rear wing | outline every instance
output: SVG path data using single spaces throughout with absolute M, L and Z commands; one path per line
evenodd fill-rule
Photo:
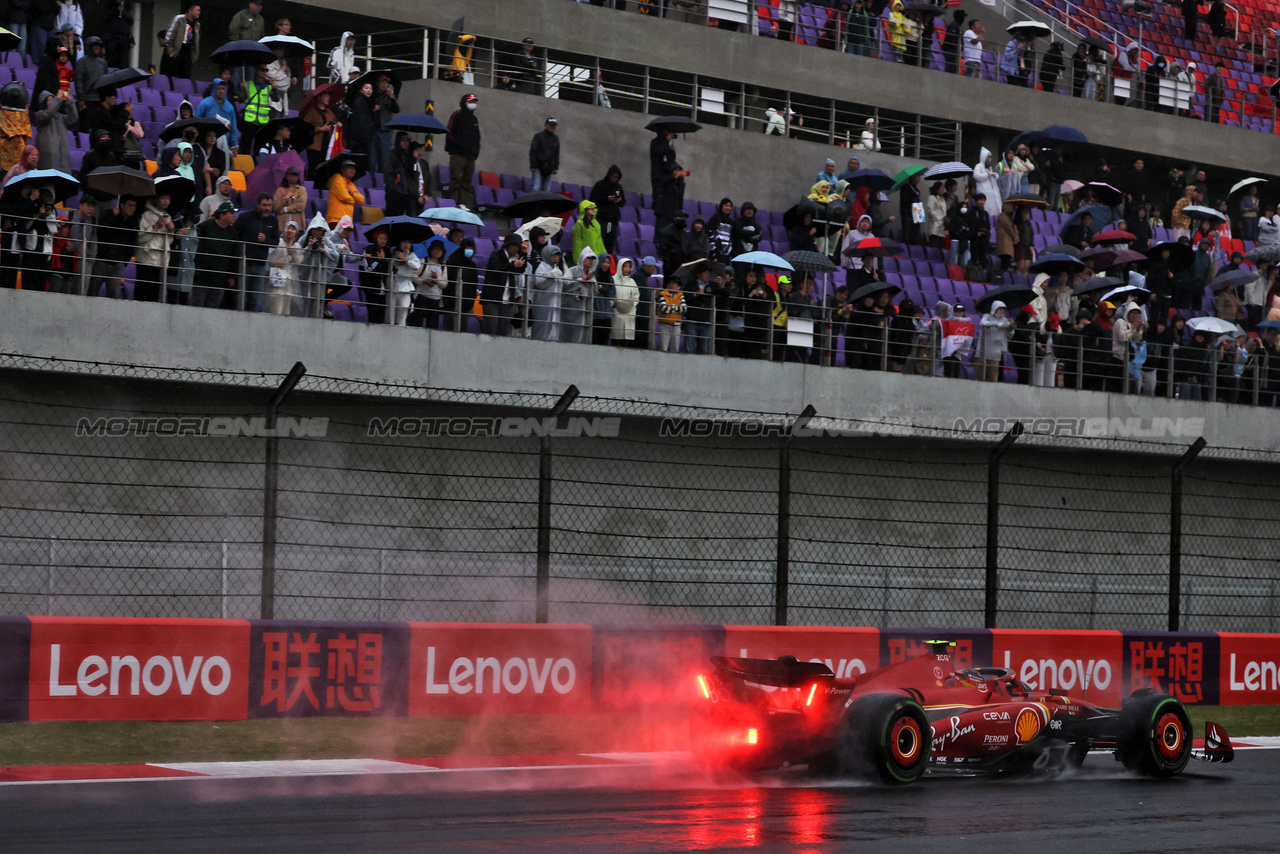
M 712 664 L 721 674 L 756 684 L 782 688 L 800 687 L 820 678 L 834 678 L 834 674 L 828 666 L 820 662 L 799 661 L 790 656 L 775 660 L 769 659 L 735 658 L 715 656 L 710 659 Z
M 1206 722 L 1204 744 L 1203 750 L 1192 750 L 1192 757 L 1204 761 L 1223 763 L 1230 763 L 1234 757 L 1234 751 L 1229 738 L 1224 728 L 1213 722 Z

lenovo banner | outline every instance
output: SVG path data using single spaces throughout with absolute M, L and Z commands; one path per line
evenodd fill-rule
M 852 677 L 879 667 L 880 643 L 880 632 L 873 628 L 760 627 L 752 626 L 725 626 L 725 655 L 731 657 L 754 658 L 775 658 L 789 654 L 803 661 L 826 663 L 837 678 Z
M 1106 631 L 1071 631 L 1009 630 L 992 629 L 992 665 L 1009 669 L 1034 692 L 1058 691 L 1088 703 L 1105 706 L 1119 706 L 1124 696 L 1122 681 L 1124 666 L 1121 632 Z
M 25 721 L 28 715 L 29 666 L 30 662 L 30 621 L 24 617 L 0 617 L 0 721 Z
M 885 666 L 913 657 L 929 653 L 929 641 L 944 640 L 954 643 L 949 649 L 956 669 L 986 666 L 992 661 L 991 633 L 984 629 L 964 629 L 960 630 L 927 628 L 923 629 L 885 629 L 881 631 L 880 666 Z
M 414 716 L 445 716 L 499 714 L 587 713 L 591 711 L 592 631 L 588 625 L 572 625 L 413 623 L 409 671 L 409 715 Z
M 30 720 L 236 720 L 245 718 L 248 671 L 248 622 L 228 620 L 31 617 L 29 698 Z
M 1236 633 L 1219 633 L 1220 646 L 1221 704 L 1276 704 L 1280 701 L 1280 635 Z
M 1219 638 L 1217 634 L 1155 633 L 1136 633 L 1125 632 L 1123 636 L 1124 666 L 1124 696 L 1135 690 L 1149 687 L 1155 691 L 1170 694 L 1188 704 L 1215 705 L 1219 703 Z
M 252 718 L 342 716 L 353 717 L 406 715 L 409 649 L 409 627 L 405 624 L 375 624 L 273 621 L 254 621 L 251 627 L 248 714 Z

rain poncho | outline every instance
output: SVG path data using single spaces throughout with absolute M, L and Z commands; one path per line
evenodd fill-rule
M 994 164 L 988 165 L 988 159 L 993 157 L 992 152 L 985 147 L 980 150 L 978 162 L 974 168 L 973 174 L 977 192 L 986 196 L 986 209 L 991 210 L 999 210 L 1002 205 L 1003 195 L 1000 191 L 998 173 L 991 168 Z
M 572 254 L 580 257 L 584 249 L 589 248 L 593 250 L 593 254 L 597 256 L 604 253 L 605 249 L 599 220 L 593 215 L 591 223 L 585 223 L 587 209 L 597 210 L 597 206 L 588 200 L 584 200 L 579 204 L 577 218 L 573 228 L 572 239 Z
M 356 52 L 354 47 L 347 49 L 347 41 L 355 36 L 353 32 L 345 31 L 336 47 L 330 52 L 328 61 L 329 77 L 330 82 L 346 84 L 349 80 L 350 72 L 359 70 L 356 60 Z
M 588 247 L 581 251 L 577 265 L 569 270 L 568 277 L 562 286 L 560 317 L 560 340 L 572 343 L 587 343 L 590 338 L 589 331 L 591 327 L 595 292 L 595 263 L 588 272 L 584 270 L 586 258 L 598 261 L 597 253 Z
M 541 257 L 532 277 L 529 299 L 532 337 L 538 340 L 555 341 L 560 339 L 560 325 L 562 289 L 569 272 L 562 261 L 563 251 L 557 246 L 549 244 L 543 248 Z
M 816 182 L 812 187 L 808 199 L 824 203 L 831 201 L 830 191 L 833 185 L 831 182 L 823 180 Z
M 636 337 L 636 310 L 640 297 L 640 290 L 631 275 L 622 273 L 624 266 L 631 265 L 634 273 L 634 263 L 632 259 L 623 257 L 618 259 L 617 272 L 614 277 L 614 293 L 611 336 L 612 340 L 631 341 Z

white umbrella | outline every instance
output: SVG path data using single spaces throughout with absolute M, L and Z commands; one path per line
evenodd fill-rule
M 545 216 L 533 219 L 521 225 L 515 232 L 527 240 L 530 232 L 534 227 L 541 227 L 548 235 L 552 237 L 564 228 L 563 220 L 559 217 Z
M 1150 290 L 1134 285 L 1126 284 L 1109 291 L 1103 295 L 1102 300 L 1117 303 L 1133 298 L 1135 302 L 1142 303 L 1151 296 L 1152 292 Z
M 442 222 L 449 222 L 461 225 L 471 225 L 480 226 L 484 223 L 479 216 L 471 212 L 454 207 L 438 207 L 424 210 L 419 216 L 424 219 Z
M 1005 30 L 1013 35 L 1030 37 L 1034 38 L 1039 37 L 1047 37 L 1051 35 L 1051 28 L 1046 24 L 1035 21 L 1026 20 L 1012 24 Z
M 1228 195 L 1234 194 L 1238 191 L 1252 185 L 1264 183 L 1267 183 L 1267 179 L 1256 177 L 1249 177 L 1238 182 L 1230 188 Z
M 1213 209 L 1202 205 L 1189 205 L 1183 209 L 1182 214 L 1190 218 L 1207 219 L 1216 221 L 1221 223 L 1226 221 L 1226 216 L 1219 211 Z
M 973 169 L 960 161 L 938 164 L 928 169 L 923 176 L 924 179 L 944 179 L 972 175 Z
M 1221 318 L 1209 316 L 1203 316 L 1190 319 L 1186 325 L 1194 330 L 1212 334 L 1234 334 L 1238 328 L 1234 323 Z

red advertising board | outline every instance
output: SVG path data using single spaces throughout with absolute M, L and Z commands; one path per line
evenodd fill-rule
M 410 627 L 409 716 L 433 716 L 493 714 L 533 714 L 587 712 L 591 710 L 592 628 L 582 625 L 412 623 Z
M 792 655 L 803 661 L 814 661 L 826 664 L 838 678 L 853 676 L 879 668 L 880 631 L 873 628 L 834 628 L 726 626 L 725 655 L 732 657 L 757 658 L 775 658 L 785 655 Z
M 1073 698 L 1104 706 L 1119 706 L 1124 695 L 1122 680 L 1124 660 L 1123 635 L 1115 631 L 1058 631 L 993 629 L 992 633 L 992 666 L 1010 668 L 1019 679 L 1035 692 L 1058 690 Z
M 228 620 L 31 617 L 30 720 L 241 720 L 247 716 L 249 622 Z
M 1219 633 L 1220 645 L 1220 702 L 1225 705 L 1244 704 L 1280 704 L 1280 634 Z

